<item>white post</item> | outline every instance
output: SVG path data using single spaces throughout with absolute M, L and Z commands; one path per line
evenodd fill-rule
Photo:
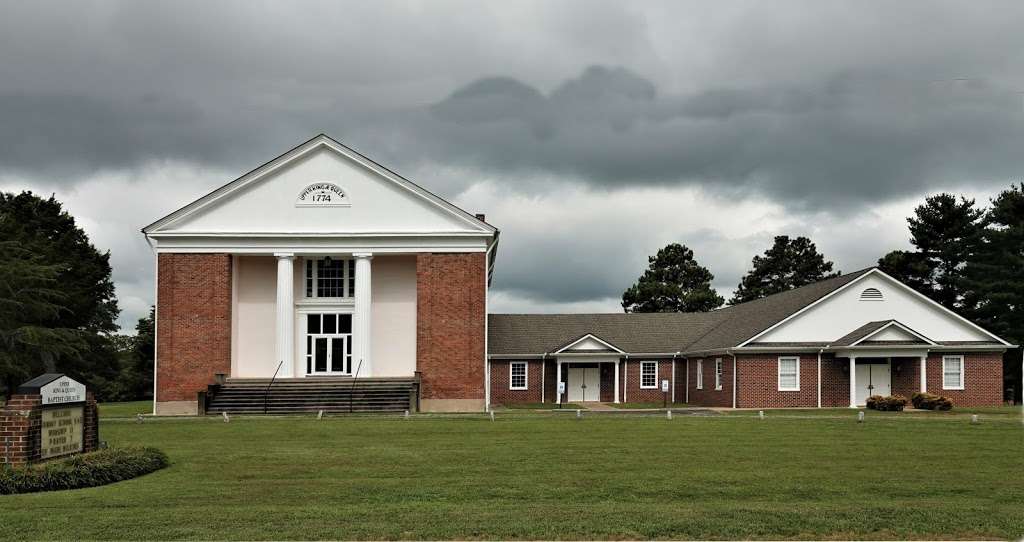
M 614 367 L 614 376 L 615 380 L 614 389 L 614 403 L 620 403 L 620 360 L 616 360 Z
M 355 263 L 354 338 L 354 362 L 357 366 L 361 361 L 361 368 L 359 372 L 361 376 L 372 376 L 371 337 L 371 310 L 372 306 L 371 291 L 371 267 L 372 253 L 354 253 Z
M 560 359 L 556 358 L 556 403 L 561 405 L 562 401 L 562 394 L 558 391 L 562 381 L 561 370 L 561 363 Z
M 280 377 L 289 378 L 294 376 L 294 274 L 293 270 L 294 254 L 288 253 L 275 253 L 277 260 L 276 322 L 275 361 L 281 363 Z
M 822 408 L 822 399 L 821 376 L 821 365 L 822 361 L 821 356 L 822 354 L 820 350 L 817 357 L 817 362 L 816 377 L 817 381 L 816 385 L 817 399 L 817 408 Z
M 856 408 L 856 357 L 852 355 L 849 359 L 849 392 L 850 408 Z
M 927 355 L 920 356 L 920 391 L 923 393 L 927 392 Z

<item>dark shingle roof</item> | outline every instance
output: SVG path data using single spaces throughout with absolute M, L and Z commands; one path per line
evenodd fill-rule
M 861 326 L 844 336 L 833 342 L 833 346 L 849 346 L 876 331 L 895 320 L 878 321 L 870 322 Z
M 628 353 L 655 353 L 716 351 L 734 347 L 767 329 L 821 298 L 868 272 L 869 268 L 752 301 L 705 313 L 620 313 L 598 314 L 489 314 L 488 354 L 493 355 L 536 354 L 550 353 L 589 333 L 617 346 Z

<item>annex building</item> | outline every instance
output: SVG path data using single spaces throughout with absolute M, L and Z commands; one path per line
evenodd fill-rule
M 142 229 L 157 256 L 155 414 L 191 414 L 221 410 L 248 411 L 418 409 L 428 411 L 481 411 L 491 404 L 581 402 L 660 402 L 668 392 L 675 402 L 724 407 L 813 407 L 862 405 L 868 396 L 928 390 L 946 395 L 959 405 L 999 405 L 1002 401 L 1002 353 L 1013 345 L 942 307 L 873 267 L 751 302 L 706 313 L 646 314 L 489 314 L 488 291 L 496 259 L 500 232 L 481 215 L 469 213 L 325 135 L 319 135 Z

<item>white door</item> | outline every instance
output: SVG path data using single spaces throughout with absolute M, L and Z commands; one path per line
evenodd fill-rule
M 581 368 L 569 367 L 567 375 L 567 402 L 575 402 L 600 401 L 600 372 L 599 368 Z
M 857 363 L 855 376 L 856 374 L 857 405 L 864 405 L 868 397 L 875 395 L 887 396 L 891 394 L 891 371 L 889 363 Z

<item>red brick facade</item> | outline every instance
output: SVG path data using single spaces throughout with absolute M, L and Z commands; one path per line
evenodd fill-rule
M 417 254 L 417 369 L 421 374 L 421 397 L 425 399 L 484 399 L 484 355 L 486 285 L 486 256 L 482 253 Z
M 214 382 L 214 375 L 218 373 L 230 374 L 231 361 L 232 257 L 227 254 L 160 254 L 158 261 L 156 402 L 177 401 L 196 401 L 198 393 Z
M 689 404 L 703 406 L 732 407 L 732 387 L 733 369 L 731 356 L 715 356 L 704 358 L 694 358 L 689 360 L 689 374 L 688 378 L 689 386 Z M 719 358 L 722 363 L 722 370 L 721 389 L 716 389 L 715 382 L 716 362 Z M 701 361 L 703 389 L 698 389 L 698 365 Z M 680 401 L 686 400 L 685 396 Z
M 670 381 L 669 401 L 671 401 L 672 360 L 643 360 L 631 359 L 623 363 L 623 368 L 620 368 L 620 374 L 624 379 L 624 384 L 621 388 L 625 390 L 625 401 L 632 403 L 662 403 L 665 397 L 661 389 L 661 381 L 666 379 Z M 641 361 L 657 361 L 658 368 L 655 388 L 640 388 Z
M 949 397 L 955 408 L 959 406 L 998 406 L 1003 404 L 1003 355 L 999 352 L 971 353 L 958 353 L 948 352 L 929 354 L 927 361 L 927 392 Z M 943 355 L 964 355 L 964 390 L 943 389 Z
M 0 465 L 22 465 L 40 460 L 40 441 L 42 433 L 42 412 L 41 397 L 37 395 L 16 395 L 11 396 L 4 407 L 0 411 Z M 95 398 L 92 392 L 87 392 L 86 400 L 83 410 L 83 452 L 90 452 L 98 449 L 99 443 L 98 420 L 98 412 Z
M 515 360 L 516 363 L 527 363 L 527 390 L 514 390 L 510 389 L 510 361 L 495 360 L 490 363 L 491 379 L 491 404 L 541 403 L 543 399 L 549 402 L 553 401 L 553 394 L 544 397 L 542 391 L 547 384 L 543 369 L 543 362 L 539 360 Z
M 491 360 L 491 404 L 535 403 L 539 402 L 556 403 L 557 383 L 557 365 L 555 360 L 550 359 L 543 363 L 539 360 L 530 360 L 528 372 L 529 390 L 509 390 L 509 360 Z M 620 401 L 660 403 L 665 399 L 659 382 L 666 379 L 670 381 L 669 401 L 672 401 L 671 388 L 674 380 L 677 392 L 676 401 L 683 402 L 682 394 L 685 390 L 681 381 L 684 376 L 684 360 L 678 360 L 677 372 L 674 379 L 672 360 L 668 359 L 655 360 L 658 364 L 657 387 L 653 389 L 640 389 L 640 360 L 620 361 Z M 562 363 L 562 381 L 568 383 L 568 367 L 598 367 L 600 371 L 600 401 L 610 403 L 614 402 L 615 386 L 615 365 L 611 363 L 588 363 L 580 362 Z M 563 396 L 563 402 L 568 402 L 568 398 Z M 542 385 L 544 389 L 543 396 L 540 391 Z

